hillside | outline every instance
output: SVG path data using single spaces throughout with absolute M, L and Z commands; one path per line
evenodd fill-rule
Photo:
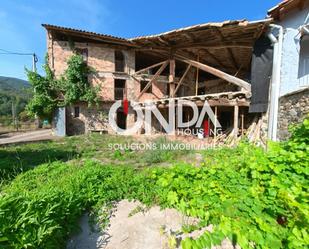
M 31 96 L 30 84 L 27 81 L 15 78 L 0 76 L 0 116 L 2 116 L 11 115 L 12 105 L 12 100 L 16 105 L 16 109 L 17 113 L 19 113 L 24 110 L 24 108 L 28 101 Z

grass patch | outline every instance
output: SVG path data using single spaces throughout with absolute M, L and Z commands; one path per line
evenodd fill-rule
M 212 150 L 204 153 L 204 165 L 196 168 L 187 163 L 178 163 L 171 167 L 136 168 L 129 164 L 116 165 L 104 165 L 98 161 L 83 158 L 78 164 L 75 160 L 69 163 L 57 162 L 42 165 L 19 175 L 10 183 L 2 187 L 0 199 L 0 248 L 65 248 L 66 240 L 76 227 L 77 221 L 84 211 L 98 208 L 111 202 L 123 199 L 136 199 L 147 205 L 176 208 L 188 216 L 198 217 L 201 221 L 196 228 L 184 228 L 190 230 L 211 224 L 215 227 L 212 233 L 206 232 L 195 240 L 189 238 L 182 241 L 182 248 L 209 248 L 220 243 L 226 237 L 243 248 L 270 248 L 274 249 L 285 248 L 306 248 L 309 242 L 308 231 L 309 224 L 308 219 L 309 210 L 308 205 L 309 121 L 305 121 L 301 127 L 295 130 L 290 141 L 280 144 L 270 144 L 268 153 L 243 142 L 238 148 Z

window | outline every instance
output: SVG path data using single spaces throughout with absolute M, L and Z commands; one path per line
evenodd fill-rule
M 86 62 L 87 64 L 88 56 L 88 49 L 86 48 L 77 48 L 75 49 L 76 53 L 77 54 L 82 56 L 85 63 Z
M 119 79 L 115 79 L 114 84 L 114 96 L 115 100 L 123 100 L 125 95 L 125 90 L 126 80 Z
M 74 109 L 74 118 L 78 118 L 80 115 L 80 107 L 79 106 L 75 106 Z
M 300 87 L 309 85 L 309 38 L 308 36 L 304 36 L 301 41 L 300 48 L 299 68 L 298 70 L 299 70 L 298 74 L 299 82 Z
M 149 82 L 150 81 L 141 81 L 140 88 L 140 92 L 142 92 L 145 87 L 146 87 Z M 146 93 L 152 93 L 152 85 L 150 85 L 150 86 L 146 91 Z
M 125 70 L 125 59 L 123 53 L 123 52 L 116 50 L 115 53 L 115 71 L 118 72 L 124 72 Z

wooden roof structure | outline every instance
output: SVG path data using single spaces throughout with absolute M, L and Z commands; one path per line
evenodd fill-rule
M 279 21 L 288 13 L 293 10 L 297 9 L 302 10 L 305 6 L 309 4 L 309 1 L 307 0 L 285 0 L 283 1 L 269 10 L 268 11 L 268 16 L 276 20 L 280 20 Z
M 227 72 L 231 72 L 236 73 L 239 69 L 248 70 L 250 64 L 253 46 L 255 42 L 267 28 L 271 21 L 271 19 L 261 20 L 262 21 L 249 22 L 245 20 L 228 21 L 217 23 L 207 23 L 174 30 L 167 32 L 155 35 L 136 37 L 129 40 L 133 42 L 142 49 L 156 51 L 168 51 L 173 50 L 177 53 L 195 60 L 198 54 L 202 62 Z
M 57 36 L 58 39 L 67 39 L 67 37 L 84 39 L 95 42 L 109 44 L 120 45 L 141 51 L 151 54 L 157 53 L 167 57 L 172 51 L 178 55 L 195 60 L 199 57 L 199 61 L 215 68 L 220 68 L 222 71 L 233 74 L 249 71 L 253 46 L 255 42 L 267 29 L 272 20 L 270 19 L 263 20 L 250 22 L 246 20 L 227 21 L 216 23 L 206 23 L 173 30 L 156 35 L 142 36 L 129 39 L 122 38 L 104 34 L 46 24 L 41 24 L 45 29 Z
M 170 70 L 169 82 L 173 87 L 171 97 L 173 97 L 178 88 L 175 89 L 175 60 L 176 60 L 188 65 L 187 69 L 182 78 L 184 77 L 190 67 L 194 67 L 224 80 L 237 85 L 244 94 L 251 94 L 251 85 L 245 79 L 245 74 L 250 71 L 252 52 L 255 42 L 267 29 L 272 19 L 263 20 L 250 22 L 246 20 L 227 21 L 218 23 L 208 23 L 191 26 L 155 35 L 137 37 L 128 39 L 97 33 L 45 24 L 42 25 L 47 31 L 52 33 L 58 39 L 81 39 L 94 42 L 121 46 L 143 52 L 150 56 L 155 55 L 164 58 L 162 63 L 155 64 L 150 68 L 160 66 L 157 72 L 149 82 L 138 98 L 143 94 L 160 75 L 169 64 Z M 138 81 L 134 76 L 141 72 L 137 72 L 132 77 Z M 151 67 L 145 67 L 143 71 Z M 196 83 L 196 90 L 198 88 Z

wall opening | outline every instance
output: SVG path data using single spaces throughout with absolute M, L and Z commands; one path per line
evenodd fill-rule
M 120 79 L 115 79 L 114 82 L 114 96 L 115 100 L 123 100 L 125 96 L 125 92 L 126 80 Z
M 118 72 L 124 72 L 125 70 L 125 60 L 124 55 L 122 51 L 116 50 L 115 53 L 115 71 Z
M 125 115 L 125 113 L 121 111 L 118 111 L 117 114 L 116 120 L 118 127 L 122 129 L 126 129 L 126 123 L 127 115 Z
M 80 107 L 79 106 L 75 106 L 74 109 L 74 118 L 78 118 L 80 115 Z

